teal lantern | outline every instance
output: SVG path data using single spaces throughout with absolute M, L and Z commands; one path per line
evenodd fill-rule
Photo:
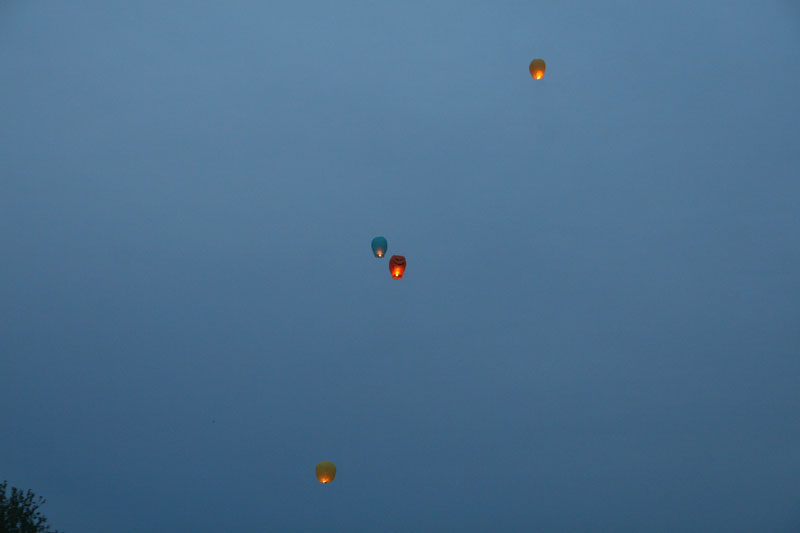
M 376 257 L 381 258 L 385 256 L 388 246 L 386 238 L 382 236 L 378 236 L 373 239 L 371 245 L 373 253 Z

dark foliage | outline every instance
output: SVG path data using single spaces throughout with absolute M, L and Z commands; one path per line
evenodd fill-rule
M 12 486 L 10 497 L 6 496 L 7 482 L 0 483 L 0 533 L 60 533 L 48 527 L 46 518 L 42 516 L 38 509 L 46 500 L 30 491 L 25 492 Z

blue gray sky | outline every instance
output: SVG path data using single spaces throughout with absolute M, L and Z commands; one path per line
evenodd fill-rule
M 798 531 L 800 521 L 800 11 L 791 1 L 550 2 L 1 2 L 0 14 L 0 479 L 46 496 L 45 516 L 66 532 L 216 531 Z M 373 258 L 369 241 L 380 234 L 409 262 L 404 280 L 391 280 L 386 261 Z M 314 479 L 314 465 L 323 459 L 337 463 L 337 479 L 324 487 Z M 534 56 L 547 60 L 547 75 L 536 83 L 526 71 Z

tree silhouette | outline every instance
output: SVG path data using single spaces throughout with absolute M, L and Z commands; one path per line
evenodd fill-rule
M 52 530 L 47 524 L 47 520 L 38 510 L 39 506 L 44 504 L 46 500 L 40 496 L 36 496 L 31 490 L 25 491 L 12 487 L 10 497 L 6 497 L 7 480 L 0 484 L 0 533 L 60 533 L 56 530 Z

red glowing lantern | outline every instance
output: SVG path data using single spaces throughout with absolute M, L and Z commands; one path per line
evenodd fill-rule
M 393 279 L 402 279 L 406 266 L 406 260 L 404 256 L 393 255 L 389 262 L 389 268 Z

